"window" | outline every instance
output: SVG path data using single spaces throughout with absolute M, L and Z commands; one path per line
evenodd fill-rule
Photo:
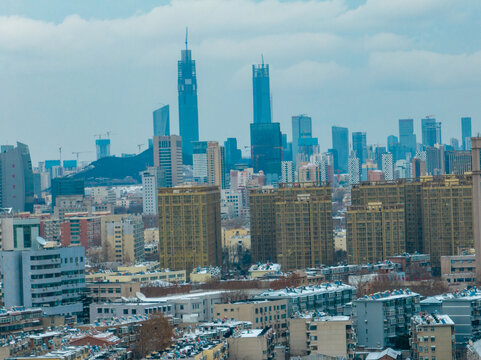
M 128 315 L 128 309 L 123 309 L 123 313 L 124 315 Z

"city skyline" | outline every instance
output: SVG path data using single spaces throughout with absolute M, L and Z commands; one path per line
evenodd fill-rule
M 476 103 L 478 84 L 479 40 L 467 36 L 460 40 L 446 34 L 454 25 L 459 33 L 476 31 L 479 27 L 461 7 L 454 9 L 444 3 L 428 2 L 422 5 L 394 1 L 390 5 L 368 1 L 356 7 L 349 1 L 309 2 L 233 2 L 230 7 L 223 2 L 213 1 L 233 22 L 227 26 L 216 16 L 208 27 L 190 17 L 198 9 L 188 1 L 177 1 L 156 7 L 151 4 L 138 9 L 123 5 L 107 18 L 101 10 L 79 10 L 66 6 L 50 14 L 41 11 L 32 16 L 29 1 L 28 6 L 3 4 L 0 11 L 0 24 L 13 32 L 20 26 L 25 30 L 0 39 L 5 65 L 0 71 L 4 79 L 0 89 L 5 94 L 0 103 L 3 119 L 11 119 L 18 125 L 6 128 L 1 137 L 2 143 L 13 143 L 17 140 L 29 144 L 34 165 L 41 160 L 58 158 L 58 147 L 63 146 L 63 159 L 74 158 L 73 151 L 92 151 L 82 155 L 80 160 L 95 160 L 94 134 L 111 132 L 111 154 L 133 153 L 152 136 L 152 112 L 162 104 L 169 104 L 171 109 L 171 134 L 179 134 L 176 92 L 176 64 L 185 34 L 185 25 L 190 27 L 189 47 L 195 54 L 199 84 L 199 118 L 200 140 L 224 141 L 229 137 L 237 136 L 240 149 L 249 144 L 249 125 L 252 121 L 252 100 L 251 65 L 259 62 L 262 53 L 270 68 L 272 103 L 272 122 L 278 122 L 291 141 L 290 121 L 293 115 L 306 114 L 312 118 L 313 137 L 318 137 L 322 152 L 331 147 L 331 126 L 335 125 L 367 133 L 369 144 L 385 144 L 388 135 L 397 133 L 398 119 L 414 118 L 414 133 L 421 139 L 420 119 L 431 113 L 443 125 L 443 143 L 449 143 L 450 133 L 462 143 L 460 117 L 472 116 L 473 134 L 477 134 L 480 112 Z M 416 35 L 416 29 L 408 31 L 401 24 L 411 15 L 423 20 L 432 30 L 425 33 L 428 40 Z M 143 31 L 116 33 L 110 50 L 103 36 L 96 40 L 95 34 L 113 34 L 118 26 L 125 27 L 144 22 Z M 325 11 L 318 25 L 303 25 L 294 31 L 290 25 L 299 17 Z M 260 32 L 253 35 L 246 23 L 250 13 L 260 9 L 267 13 L 265 21 L 255 17 L 250 20 Z M 70 34 L 77 37 L 84 50 L 79 58 L 78 50 L 65 37 Z M 376 14 L 388 15 L 393 22 L 392 31 Z M 283 33 L 284 43 L 276 41 L 281 25 L 288 25 Z M 163 25 L 155 25 L 170 16 L 178 22 L 167 29 L 172 20 Z M 22 51 L 31 51 L 34 56 L 28 59 L 20 56 Z M 423 67 L 424 59 L 433 65 L 428 72 Z M 427 18 L 434 9 L 439 16 L 434 20 Z M 350 49 L 353 40 L 361 41 L 359 47 Z M 60 131 L 63 137 L 52 139 L 48 137 Z M 47 46 L 45 40 L 51 37 L 56 45 Z M 345 25 L 348 18 L 355 19 L 357 24 Z M 285 15 L 288 19 L 281 19 L 277 13 L 282 10 Z M 446 24 L 446 29 L 439 33 L 440 23 Z M 470 3 L 473 12 L 480 6 Z M 238 10 L 234 19 L 232 5 Z M 353 30 L 360 30 L 360 35 L 353 35 Z M 181 22 L 179 16 L 187 11 Z

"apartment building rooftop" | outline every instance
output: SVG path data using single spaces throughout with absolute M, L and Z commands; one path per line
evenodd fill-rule
M 252 265 L 251 266 L 249 269 L 249 271 L 280 271 L 281 267 L 281 265 L 276 263 L 261 263 Z
M 276 297 L 289 297 L 306 296 L 313 295 L 321 293 L 328 293 L 343 290 L 354 290 L 355 292 L 355 287 L 339 282 L 335 282 L 333 283 L 326 283 L 318 285 L 301 286 L 296 288 L 287 288 L 279 290 L 274 290 L 270 289 L 259 294 L 257 297 L 275 298 Z
M 415 323 L 419 325 L 436 326 L 450 325 L 454 325 L 454 323 L 450 317 L 448 315 L 436 313 L 428 314 L 430 313 L 421 313 L 412 317 L 412 319 Z
M 364 296 L 357 299 L 357 301 L 386 301 L 395 299 L 400 298 L 420 296 L 419 294 L 411 291 L 412 290 L 406 289 L 401 289 L 397 290 L 380 292 L 369 295 L 364 295 Z
M 445 300 L 450 300 L 454 299 L 462 301 L 463 300 L 469 301 L 476 300 L 481 300 L 481 291 L 475 287 L 469 289 L 459 290 L 451 293 L 447 293 L 428 297 L 421 301 L 421 304 L 436 303 L 441 303 Z

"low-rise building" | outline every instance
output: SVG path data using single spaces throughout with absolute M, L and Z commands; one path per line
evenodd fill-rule
M 348 285 L 338 282 L 328 283 L 319 285 L 305 286 L 294 288 L 289 288 L 278 290 L 267 290 L 254 297 L 255 299 L 264 300 L 279 300 L 283 299 L 287 300 L 288 310 L 288 318 L 295 312 L 316 311 L 324 312 L 333 315 L 343 314 L 343 306 L 352 301 L 355 296 L 356 290 L 353 286 Z
M 285 300 L 265 300 L 251 301 L 251 300 L 235 302 L 236 303 L 218 304 L 214 305 L 214 312 L 217 319 L 234 319 L 244 321 L 248 321 L 252 323 L 254 328 L 264 328 L 267 326 L 271 327 L 281 338 L 281 341 L 286 341 L 285 337 L 288 329 L 287 308 L 287 301 Z
M 198 267 L 194 268 L 192 272 L 190 274 L 190 281 L 193 283 L 203 283 L 215 280 L 220 280 L 221 276 L 221 268 L 219 267 L 214 267 L 210 266 L 212 267 Z
M 261 263 L 257 264 L 253 264 L 249 269 L 249 273 L 248 271 L 249 276 L 251 279 L 255 279 L 267 276 L 278 275 L 282 274 L 281 273 L 281 266 L 280 264 L 272 263 Z
M 269 327 L 266 327 L 262 329 L 257 329 L 245 330 L 235 334 L 227 339 L 229 346 L 229 359 L 232 360 L 238 359 L 251 360 L 265 360 L 272 359 L 274 353 L 275 341 L 275 333 L 273 329 Z
M 436 312 L 447 315 L 453 320 L 454 324 L 456 345 L 466 345 L 471 340 L 475 341 L 481 338 L 481 291 L 474 289 L 464 289 L 466 290 L 428 297 L 421 301 L 421 311 L 431 313 Z
M 442 360 L 451 360 L 455 358 L 454 323 L 448 315 L 421 313 L 412 317 L 411 322 L 411 341 L 412 356 L 413 360 L 431 359 Z
M 442 256 L 441 259 L 441 277 L 451 291 L 457 290 L 461 290 L 468 286 L 476 285 L 476 264 L 475 255 L 462 254 L 464 255 Z
M 86 284 L 86 295 L 94 302 L 106 302 L 119 300 L 122 298 L 135 298 L 137 293 L 140 292 L 140 282 L 91 282 Z
M 118 301 L 106 303 L 94 303 L 90 304 L 90 322 L 95 324 L 96 322 L 103 321 L 114 321 L 118 320 L 121 321 L 132 317 L 135 319 L 146 320 L 152 314 L 156 312 L 161 312 L 166 316 L 174 317 L 174 304 L 166 302 L 162 303 L 156 302 L 142 302 L 131 300 L 133 301 Z
M 42 324 L 43 311 L 39 308 L 29 309 L 25 309 L 20 307 L 10 310 L 0 309 L 0 337 L 4 337 L 10 335 L 14 335 L 22 333 L 38 332 L 43 329 Z
M 387 260 L 393 263 L 401 265 L 401 271 L 406 273 L 406 280 L 411 281 L 416 281 L 429 279 L 431 276 L 431 271 L 430 254 L 421 254 L 415 253 L 413 254 L 405 253 L 401 255 L 387 257 Z
M 129 282 L 148 283 L 157 281 L 174 282 L 186 282 L 186 271 L 184 270 L 173 271 L 169 270 L 162 270 L 164 271 L 140 272 L 133 273 L 129 272 L 101 272 L 86 274 L 86 282 Z
M 357 345 L 369 349 L 383 349 L 394 345 L 396 338 L 400 336 L 405 336 L 409 334 L 410 322 L 411 317 L 420 311 L 420 295 L 409 290 L 393 290 L 364 296 L 353 301 L 353 321 L 357 336 Z
M 313 313 L 308 314 L 300 314 L 296 317 L 289 320 L 289 344 L 291 356 L 305 356 L 313 354 L 318 354 L 349 359 L 354 358 L 354 353 L 356 341 L 351 319 L 347 316 L 326 316 L 325 314 Z

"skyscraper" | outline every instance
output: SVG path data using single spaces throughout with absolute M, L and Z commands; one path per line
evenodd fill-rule
M 165 183 L 167 187 L 175 186 L 180 184 L 183 182 L 182 161 L 182 140 L 180 136 L 174 135 L 169 136 L 154 136 L 154 154 L 153 152 L 154 160 L 154 166 L 159 168 L 165 172 Z
M 198 112 L 197 97 L 197 84 L 195 60 L 192 60 L 191 50 L 188 49 L 186 35 L 186 49 L 181 51 L 181 59 L 178 63 L 178 94 L 179 116 L 179 123 L 180 135 L 182 138 L 182 146 L 183 160 L 185 164 L 192 164 L 193 142 L 199 140 Z
M 367 147 L 366 132 L 353 132 L 352 135 L 352 146 L 356 157 L 360 160 L 362 165 L 366 160 L 367 158 Z
M 218 187 L 210 186 L 199 186 L 197 187 L 180 187 L 173 189 L 165 188 L 159 189 L 159 251 L 161 267 L 177 270 L 186 270 L 188 275 L 196 266 L 220 266 L 222 261 L 220 198 L 220 192 Z
M 263 171 L 266 176 L 268 183 L 277 183 L 281 177 L 282 145 L 282 137 L 279 123 L 255 123 L 250 124 L 251 140 L 251 150 L 252 166 L 255 172 Z
M 299 161 L 298 156 L 300 148 L 303 144 L 301 139 L 312 138 L 312 121 L 311 117 L 304 115 L 300 115 L 296 116 L 292 116 L 292 141 L 293 161 L 297 162 Z
M 224 142 L 225 154 L 226 168 L 229 170 L 233 168 L 242 158 L 242 153 L 240 149 L 238 149 L 237 140 L 236 138 L 226 138 L 228 139 Z
M 170 130 L 169 105 L 165 105 L 165 106 L 153 111 L 153 136 L 170 136 Z
M 195 182 L 200 183 L 207 183 L 207 151 L 208 141 L 198 141 L 193 143 L 193 175 Z
M 11 208 L 15 211 L 26 211 L 33 212 L 34 194 L 34 185 L 32 165 L 28 145 L 18 142 L 16 146 L 1 146 L 0 157 L 0 207 L 5 208 Z
M 225 157 L 225 150 L 223 146 L 219 146 L 218 142 L 213 141 L 209 141 L 208 144 L 206 153 L 207 155 L 207 180 L 208 184 L 217 186 L 221 189 L 226 189 L 226 180 Z
M 105 157 L 110 157 L 110 139 L 98 139 L 95 141 L 96 145 L 96 150 L 97 160 L 98 160 Z
M 389 181 L 394 179 L 394 178 L 393 157 L 391 153 L 384 153 L 386 154 L 382 154 L 382 170 L 384 173 L 384 178 Z
M 253 105 L 254 123 L 271 123 L 271 101 L 270 96 L 269 73 L 269 65 L 262 62 L 262 64 L 252 66 L 253 88 Z
M 348 129 L 343 127 L 332 126 L 332 148 L 336 151 L 337 155 L 337 161 L 338 167 L 334 170 L 345 173 L 348 169 L 347 162 L 348 164 L 349 150 Z
M 431 117 L 427 117 L 422 120 L 422 144 L 425 146 L 433 146 L 436 144 L 441 144 L 442 139 L 441 138 L 441 123 L 436 121 L 437 120 Z
M 349 157 L 348 162 L 349 183 L 351 185 L 355 184 L 359 184 L 361 179 L 361 169 L 360 159 L 353 154 Z
M 399 140 L 402 147 L 402 152 L 410 152 L 412 157 L 414 157 L 416 150 L 416 135 L 414 134 L 413 119 L 399 119 Z
M 461 118 L 462 136 L 462 140 L 463 150 L 470 150 L 467 143 L 470 142 L 471 134 L 472 136 L 471 123 L 471 117 L 463 117 Z

